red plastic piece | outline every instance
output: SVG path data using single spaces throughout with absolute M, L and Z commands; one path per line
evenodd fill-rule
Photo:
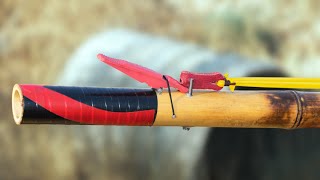
M 125 125 L 138 126 L 145 125 L 150 126 L 153 124 L 155 115 L 155 110 L 146 110 L 131 112 L 112 112 L 96 108 L 85 104 L 75 100 L 69 97 L 39 85 L 20 85 L 23 95 L 42 107 L 54 114 L 59 116 L 65 119 L 81 123 L 82 124 L 107 125 Z
M 216 83 L 220 80 L 224 80 L 225 78 L 222 74 L 217 72 L 209 73 L 194 73 L 186 71 L 182 71 L 184 72 L 181 72 L 180 79 L 182 85 L 188 87 L 190 84 L 190 80 L 192 77 L 193 81 L 193 89 L 210 89 L 218 91 L 222 89 L 224 87 L 217 86 Z
M 113 58 L 105 56 L 99 53 L 98 57 L 101 61 L 115 68 L 131 77 L 140 82 L 148 84 L 150 87 L 155 88 L 160 88 L 167 87 L 166 81 L 163 79 L 163 75 L 159 73 L 147 68 L 127 61 Z M 178 81 L 173 78 L 169 76 L 166 76 L 170 84 L 170 86 L 175 88 L 182 92 L 187 92 L 189 89 L 181 85 Z
M 113 58 L 106 56 L 102 54 L 98 54 L 98 58 L 103 62 L 124 73 L 138 81 L 144 83 L 148 84 L 151 88 L 166 88 L 168 83 L 163 79 L 163 75 L 159 73 L 145 67 L 123 60 Z M 186 71 L 182 71 L 180 78 L 180 82 L 170 76 L 166 75 L 167 80 L 168 79 L 170 86 L 175 88 L 184 93 L 188 92 L 188 88 L 190 83 L 190 79 L 193 78 L 193 89 L 210 89 L 218 91 L 222 89 L 222 87 L 217 86 L 215 83 L 220 80 L 225 80 L 224 76 L 220 73 L 217 72 L 213 73 L 193 73 Z

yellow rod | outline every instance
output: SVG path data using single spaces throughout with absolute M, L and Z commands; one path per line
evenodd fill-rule
M 320 78 L 273 78 L 253 77 L 246 77 L 242 78 L 232 78 L 228 79 L 231 83 L 235 83 L 235 86 L 253 87 L 270 88 L 285 88 L 306 89 L 320 89 Z
M 289 88 L 306 89 L 320 89 L 320 83 L 308 83 L 290 82 L 247 82 L 237 81 L 235 85 L 236 86 L 253 87 L 257 87 L 274 88 Z
M 237 78 L 238 77 L 234 78 L 226 78 L 229 80 L 233 82 L 242 81 L 259 81 L 257 82 L 263 81 L 282 82 L 319 82 L 320 84 L 320 78 L 286 78 L 280 77 L 282 78 L 274 77 L 241 77 Z

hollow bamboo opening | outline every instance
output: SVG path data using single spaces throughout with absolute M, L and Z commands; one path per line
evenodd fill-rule
M 18 84 L 17 84 L 13 87 L 12 96 L 12 108 L 13 116 L 15 123 L 19 125 L 21 123 L 23 116 L 24 108 L 23 101 L 23 97 L 22 92 Z

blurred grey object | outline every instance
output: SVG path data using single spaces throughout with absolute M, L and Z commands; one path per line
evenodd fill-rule
M 269 63 L 255 60 L 249 60 L 233 54 L 217 54 L 207 49 L 191 44 L 176 42 L 163 37 L 157 37 L 145 34 L 121 29 L 104 32 L 95 35 L 81 45 L 68 61 L 62 74 L 57 83 L 61 85 L 114 87 L 133 87 L 148 88 L 147 85 L 139 83 L 114 69 L 111 68 L 99 61 L 96 56 L 99 52 L 109 56 L 127 60 L 147 67 L 161 73 L 171 75 L 177 78 L 182 70 L 201 72 L 215 72 L 228 73 L 232 76 L 244 76 L 267 70 L 269 71 L 278 70 L 277 67 Z M 92 166 L 98 165 L 103 166 L 107 177 L 115 177 L 121 179 L 164 179 L 168 178 L 173 179 L 189 179 L 193 178 L 194 169 L 199 160 L 208 135 L 208 128 L 193 128 L 189 131 L 185 131 L 180 127 L 114 127 L 76 126 L 72 127 L 76 136 L 75 140 L 78 145 L 75 151 L 79 154 L 84 154 L 89 150 L 85 145 L 88 140 L 92 142 L 94 147 L 90 147 L 91 151 L 90 156 L 95 156 L 90 161 Z

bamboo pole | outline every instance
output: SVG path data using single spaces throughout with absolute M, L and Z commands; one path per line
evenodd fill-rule
M 190 127 L 194 126 L 209 127 L 224 127 L 247 128 L 282 128 L 286 129 L 303 128 L 316 128 L 320 127 L 320 92 L 286 91 L 260 91 L 210 92 L 196 92 L 189 98 L 184 94 L 177 92 L 172 93 L 173 102 L 176 115 L 175 119 L 170 118 L 171 109 L 169 99 L 166 92 L 158 96 L 158 111 L 154 126 L 186 126 Z
M 225 91 L 216 92 L 212 91 L 194 91 L 192 96 L 188 97 L 185 93 L 176 92 L 172 92 L 172 97 L 176 118 L 172 118 L 172 109 L 168 92 L 165 91 L 159 94 L 154 91 L 149 89 L 143 90 L 138 90 L 132 95 L 124 92 L 131 92 L 128 88 L 127 90 L 102 88 L 99 89 L 100 95 L 94 88 L 83 97 L 78 100 L 83 103 L 85 99 L 91 99 L 92 109 L 96 101 L 108 105 L 109 110 L 103 111 L 106 114 L 99 115 L 101 108 L 96 115 L 91 108 L 87 114 L 83 109 L 90 108 L 85 105 L 75 106 L 75 100 L 70 98 L 72 102 L 68 104 L 68 94 L 72 94 L 78 98 L 77 92 L 81 92 L 79 87 L 67 88 L 59 92 L 67 92 L 63 96 L 63 102 L 57 98 L 51 96 L 59 93 L 45 88 L 41 86 L 30 86 L 16 85 L 13 90 L 12 99 L 13 116 L 16 124 L 89 124 L 112 125 L 156 126 L 210 127 L 258 128 L 282 128 L 286 129 L 305 128 L 320 128 L 320 92 L 308 92 L 287 90 L 283 91 L 237 91 L 233 92 Z M 124 112 L 117 111 L 110 115 L 110 106 L 119 107 L 128 105 Z M 49 111 L 61 119 L 49 120 L 49 116 L 44 112 L 43 107 L 47 108 L 46 111 Z M 106 96 L 113 97 L 112 103 Z M 38 100 L 36 104 L 30 102 L 35 99 Z M 144 105 L 145 109 L 142 111 L 139 107 Z M 55 110 L 60 107 L 61 114 Z M 134 111 L 134 105 L 137 105 L 137 111 Z M 26 116 L 32 112 L 32 116 Z M 101 97 L 94 101 L 97 96 Z M 30 95 L 26 98 L 28 93 L 32 95 Z M 91 117 L 90 121 L 86 120 Z M 141 92 L 137 96 L 137 92 Z

